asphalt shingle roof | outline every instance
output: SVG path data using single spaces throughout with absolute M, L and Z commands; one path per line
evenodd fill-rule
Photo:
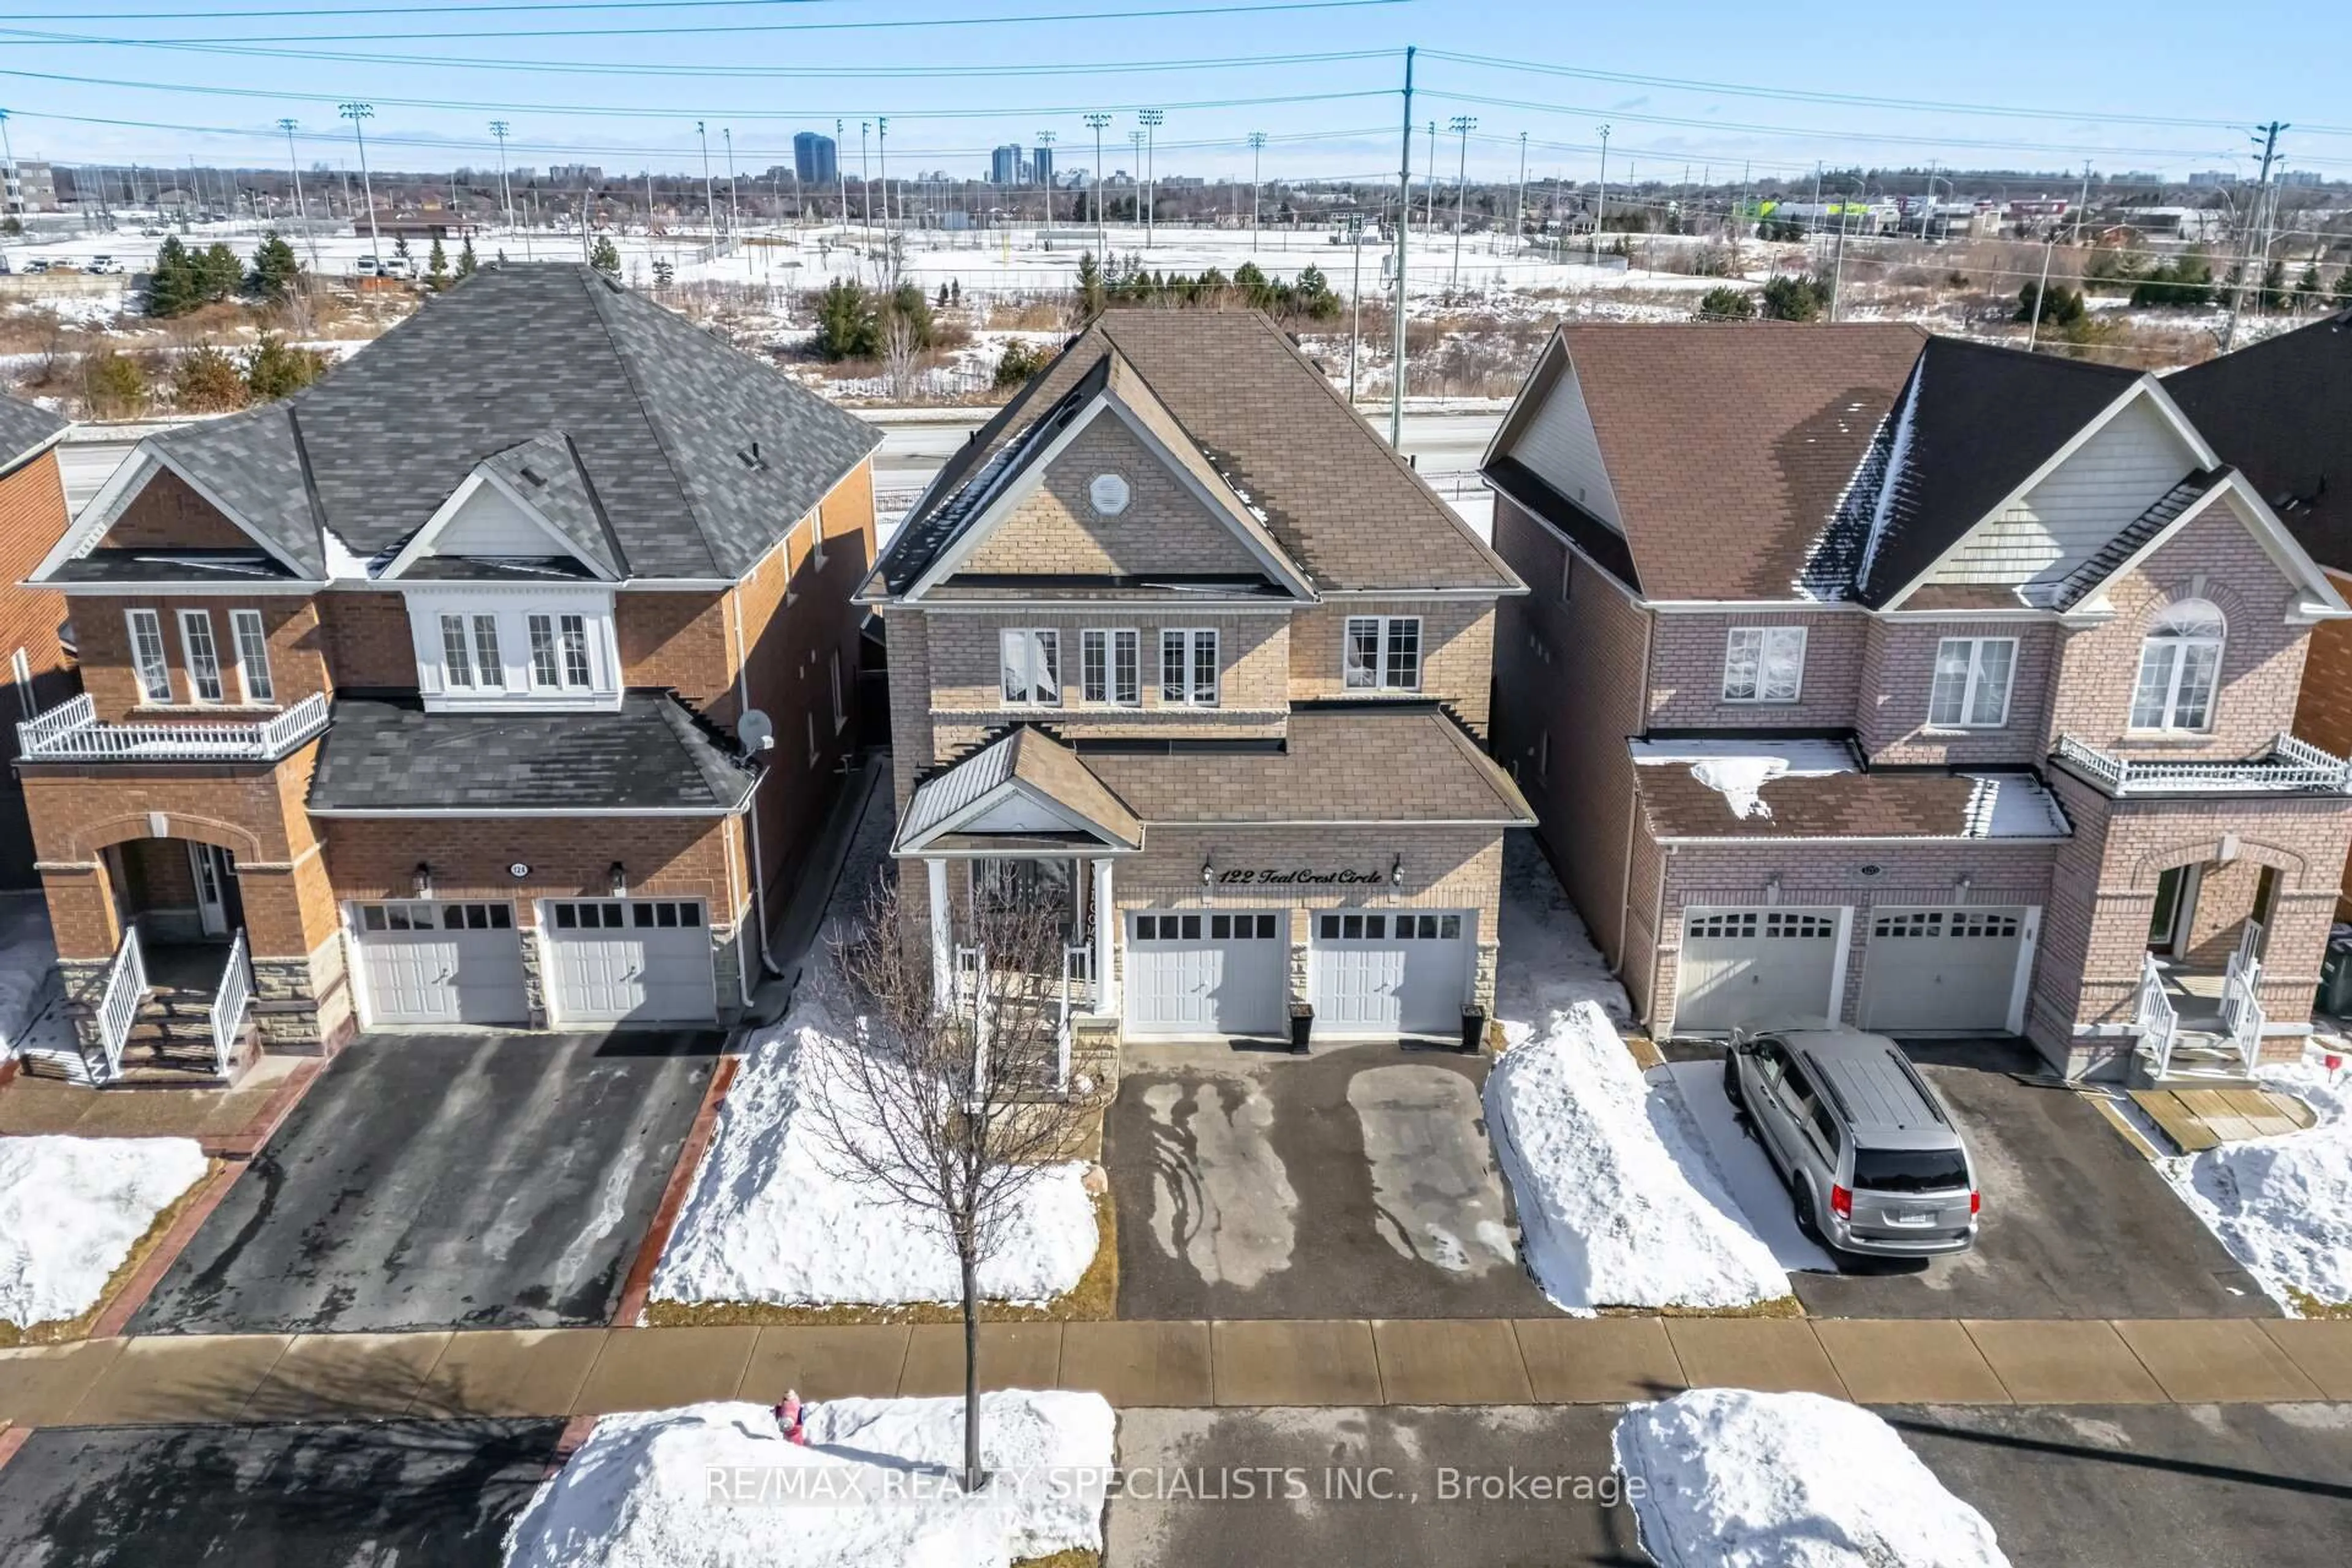
M 0 472 L 5 472 L 26 455 L 68 426 L 68 421 L 46 409 L 20 399 L 0 393 Z
M 2305 548 L 2323 566 L 2352 572 L 2352 309 L 2172 374 L 2162 384 L 2226 462 L 2241 469 Z
M 663 809 L 727 815 L 747 799 L 754 773 L 667 691 L 630 690 L 617 710 L 555 713 L 427 713 L 416 699 L 337 699 L 308 797 L 310 810 L 349 813 L 525 809 L 602 812 Z

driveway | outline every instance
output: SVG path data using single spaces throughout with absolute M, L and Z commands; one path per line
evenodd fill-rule
M 337 1058 L 207 1220 L 132 1322 L 132 1332 L 333 1331 L 597 1325 L 608 1322 L 716 1064 L 722 1036 L 705 1031 L 573 1036 L 365 1036 Z
M 1107 1130 L 1105 1157 L 1119 1214 L 1120 1314 L 1123 1318 L 1460 1317 L 1542 1315 L 1551 1310 L 1517 1264 L 1515 1222 L 1486 1132 L 1479 1097 L 1487 1065 L 1483 1058 L 1381 1044 L 1319 1050 L 1307 1058 L 1216 1047 L 1129 1046 Z
M 0 1561 L 26 1568 L 235 1563 L 246 1568 L 463 1568 L 500 1564 L 504 1534 L 541 1481 L 563 1425 L 560 1420 L 435 1423 L 400 1421 L 295 1426 L 39 1429 L 0 1473 Z
M 1843 1273 L 1796 1273 L 1795 1292 L 1809 1313 L 1846 1317 L 2078 1318 L 2278 1317 L 2280 1311 L 2083 1093 L 2037 1079 L 2046 1069 L 2022 1041 L 1906 1041 L 1906 1048 L 1948 1104 L 1975 1163 L 1983 1203 L 1978 1244 L 1969 1253 L 1922 1262 L 1844 1260 Z M 1677 1058 L 1697 1054 L 1677 1046 Z

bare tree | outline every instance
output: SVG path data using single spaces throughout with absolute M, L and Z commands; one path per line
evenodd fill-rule
M 903 902 L 896 881 L 885 874 L 856 922 L 835 944 L 835 962 L 859 1015 L 850 1047 L 818 1058 L 818 1124 L 856 1177 L 908 1206 L 950 1242 L 960 1266 L 966 1360 L 964 1486 L 969 1492 L 982 1486 L 978 1375 L 979 1271 L 1049 1163 L 1073 1158 L 1086 1106 L 1069 1083 L 1060 1026 L 1066 916 L 1058 901 L 1020 893 L 978 899 L 962 924 L 973 961 L 951 963 L 951 995 L 937 997 L 928 925 Z
M 925 355 L 914 323 L 897 307 L 894 297 L 884 300 L 885 322 L 882 360 L 889 397 L 894 404 L 906 405 L 913 400 Z

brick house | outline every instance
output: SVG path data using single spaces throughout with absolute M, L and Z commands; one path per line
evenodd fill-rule
M 583 266 L 493 268 L 456 287 L 293 399 L 144 441 L 33 575 L 70 603 L 88 694 L 25 725 L 19 763 L 68 994 L 79 1005 L 85 1054 L 118 1055 L 130 1030 L 155 1046 L 138 1064 L 231 1068 L 240 988 L 250 985 L 258 1037 L 276 1047 L 325 1049 L 358 1028 L 473 1024 L 536 1028 L 729 1020 L 759 976 L 766 940 L 846 757 L 859 614 L 848 601 L 872 560 L 871 429 Z
M 893 850 L 929 929 L 936 986 L 946 993 L 967 961 L 973 902 L 1018 889 L 1066 902 L 1065 984 L 1087 1039 L 1282 1037 L 1295 1003 L 1313 1006 L 1318 1037 L 1460 1037 L 1465 1008 L 1492 1006 L 1504 830 L 1532 822 L 1522 795 L 1484 750 L 1496 606 L 1522 584 L 1344 402 L 1284 334 L 1256 312 L 1110 312 L 1076 339 L 950 461 L 893 537 L 864 590 L 886 623 L 898 815 Z
M 2181 371 L 2165 379 L 2165 388 L 2229 462 L 2242 469 L 2340 592 L 2352 592 L 2352 309 Z M 2294 728 L 2295 734 L 2334 753 L 2352 753 L 2352 623 L 2325 622 L 2314 628 Z M 2339 896 L 2336 919 L 2352 922 L 2352 896 Z
M 62 595 L 21 584 L 66 530 L 68 514 L 55 447 L 67 429 L 67 421 L 37 405 L 0 394 L 0 656 L 7 659 L 8 711 L 0 736 L 0 760 L 14 761 L 16 724 L 72 696 L 79 687 L 61 634 L 67 612 Z M 36 888 L 31 836 L 19 781 L 11 767 L 0 782 L 0 889 Z
M 2344 763 L 2287 736 L 2313 628 L 2346 615 L 2345 602 L 2246 477 L 2227 465 L 2153 376 L 1873 325 L 1796 326 L 1565 327 L 1550 342 L 1487 454 L 1497 550 L 1535 591 L 1506 605 L 1496 637 L 1496 753 L 1517 773 L 1565 884 L 1654 1031 L 1703 1037 L 1780 1015 L 1823 1016 L 1892 1033 L 2022 1034 L 2070 1075 L 2120 1068 L 2140 1047 L 2160 1071 L 2181 1051 L 2221 1064 L 2294 1044 L 2307 1020 L 2352 822 Z

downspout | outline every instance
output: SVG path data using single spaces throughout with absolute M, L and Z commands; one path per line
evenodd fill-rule
M 758 792 L 772 770 L 770 764 L 762 760 L 752 787 L 746 814 L 754 890 L 754 915 L 759 939 L 758 947 L 760 965 L 765 973 L 778 973 L 769 951 L 770 938 L 765 903 L 764 868 L 758 819 Z M 744 638 L 740 580 L 729 590 L 738 662 L 739 718 L 752 708 L 748 680 L 748 651 Z M 747 989 L 744 1001 L 751 1000 Z M 743 981 L 748 988 L 748 974 Z
M 1620 925 L 1617 936 L 1617 952 L 1607 972 L 1612 978 L 1620 976 L 1630 944 L 1631 868 L 1639 814 L 1638 796 L 1638 772 L 1629 757 L 1627 763 L 1634 786 L 1629 793 L 1628 816 L 1621 873 L 1622 898 Z M 1648 679 L 1652 659 L 1656 613 L 1644 609 L 1644 637 L 1642 664 L 1642 679 L 1637 700 L 1644 710 L 1638 715 L 1643 734 L 1646 732 Z
M 747 965 L 737 963 L 739 998 L 740 1005 L 748 1011 L 752 1002 L 752 993 Z M 736 850 L 734 841 L 730 835 L 723 840 L 731 886 L 736 866 Z M 739 926 L 737 940 L 740 948 L 740 933 Z

